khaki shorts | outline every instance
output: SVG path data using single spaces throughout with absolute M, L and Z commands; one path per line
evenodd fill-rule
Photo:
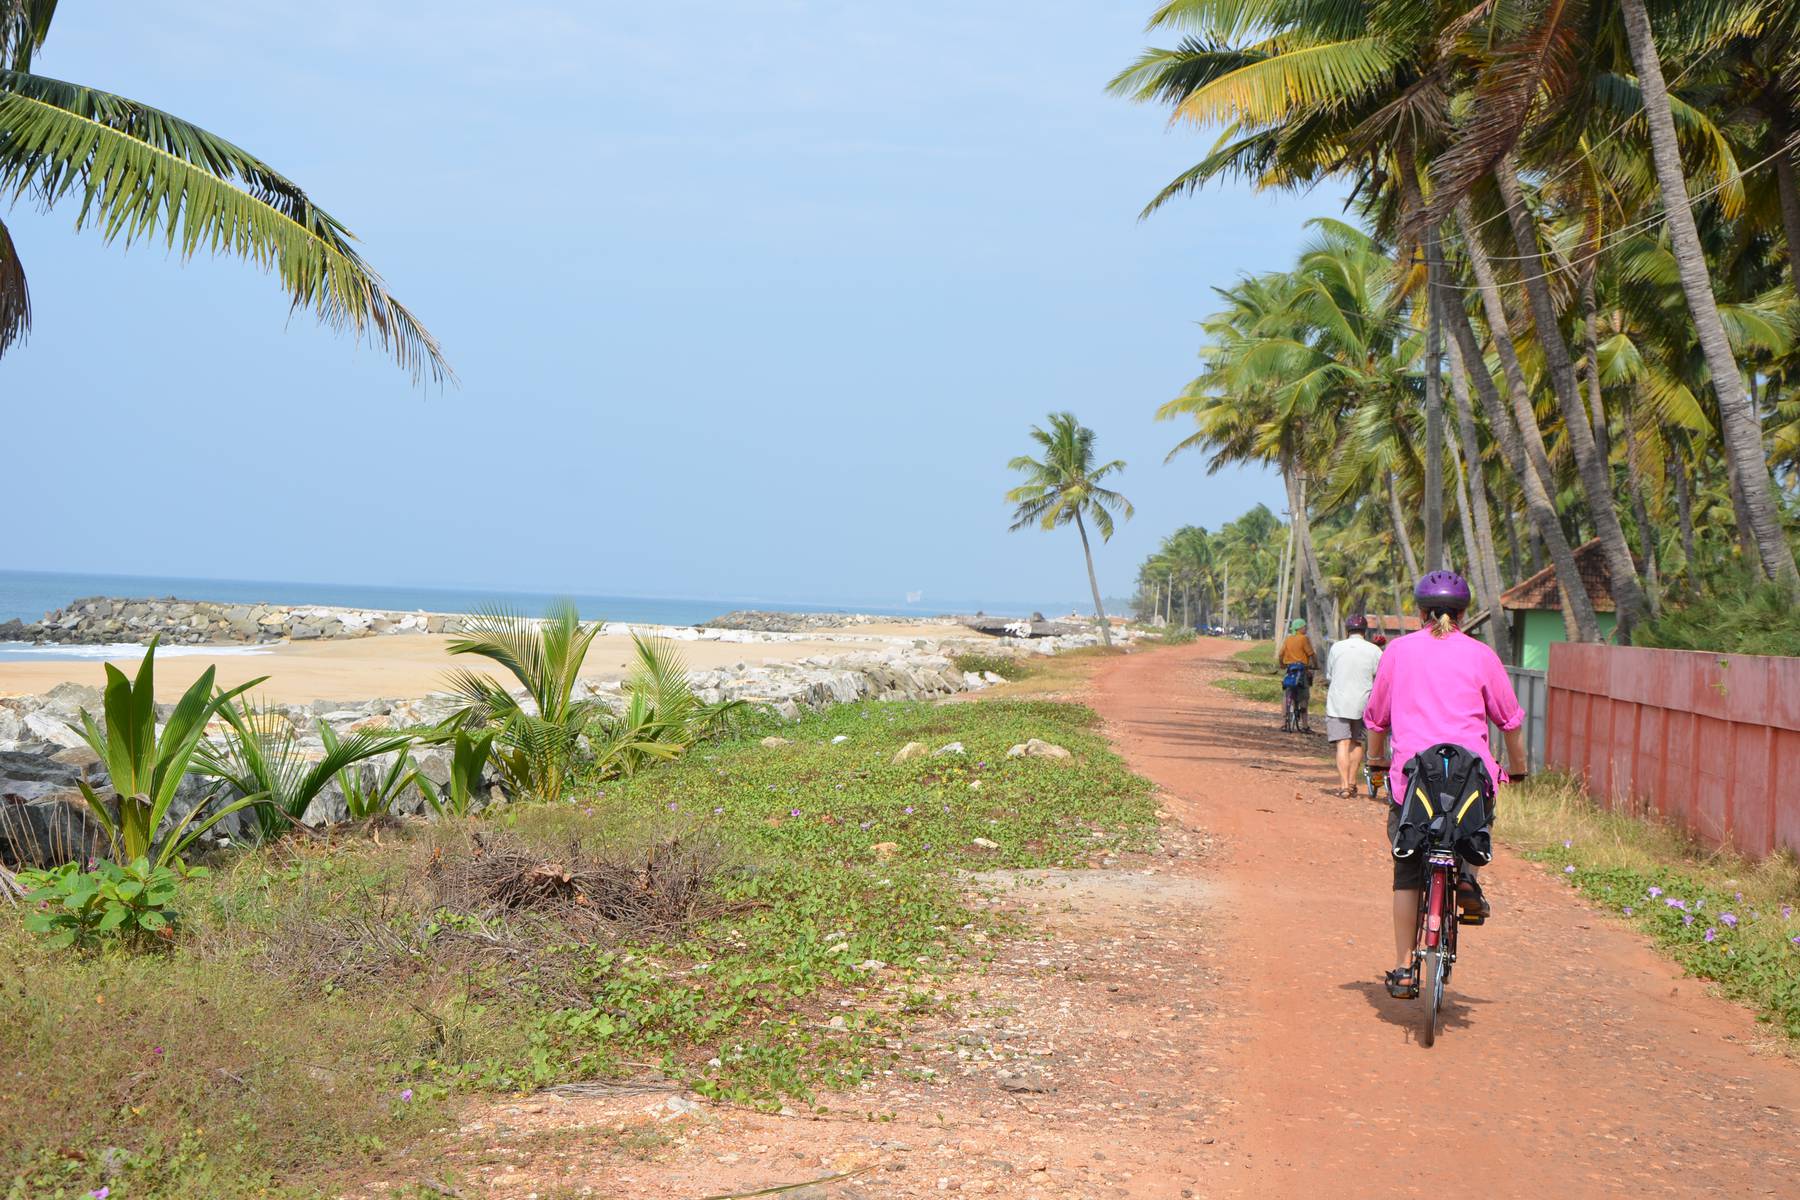
M 1327 715 L 1325 719 L 1327 741 L 1334 743 L 1349 740 L 1366 743 L 1366 733 L 1363 720 L 1359 718 L 1338 718 Z

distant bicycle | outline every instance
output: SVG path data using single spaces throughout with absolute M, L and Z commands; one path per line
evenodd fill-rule
M 1292 663 L 1287 668 L 1282 681 L 1283 693 L 1283 732 L 1311 733 L 1308 712 L 1310 693 L 1311 670 L 1302 663 Z

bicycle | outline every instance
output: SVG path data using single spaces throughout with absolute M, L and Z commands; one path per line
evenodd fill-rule
M 1300 664 L 1290 664 L 1283 679 L 1283 731 L 1290 733 L 1311 733 L 1308 715 L 1311 670 Z
M 1457 931 L 1460 925 L 1481 925 L 1486 919 L 1480 915 L 1460 912 L 1455 899 L 1460 872 L 1456 853 L 1449 843 L 1449 814 L 1438 814 L 1429 827 L 1426 848 L 1426 885 L 1421 894 L 1415 946 L 1412 958 L 1414 972 L 1427 1005 L 1421 1036 L 1422 1046 L 1433 1047 L 1440 1026 L 1446 989 L 1457 957 Z

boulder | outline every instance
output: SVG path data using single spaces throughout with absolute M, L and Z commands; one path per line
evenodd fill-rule
M 933 756 L 965 755 L 966 751 L 961 741 L 954 741 L 939 748 L 932 752 Z
M 26 713 L 22 722 L 26 738 L 63 749 L 85 746 L 85 740 L 64 720 L 44 711 Z
M 928 753 L 927 748 L 923 743 L 912 741 L 905 744 L 894 756 L 892 760 L 895 764 L 902 763 L 923 757 Z
M 1072 753 L 1064 747 L 1035 738 L 1030 738 L 1027 742 L 1012 746 L 1007 753 L 1007 758 L 1038 757 L 1060 760 L 1072 759 Z
M 788 739 L 772 735 L 762 738 L 759 744 L 764 747 L 773 749 L 788 746 L 793 743 Z

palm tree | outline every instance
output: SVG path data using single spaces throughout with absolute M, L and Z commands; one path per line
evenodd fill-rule
M 1800 602 L 1800 573 L 1792 546 L 1787 540 L 1770 478 L 1757 413 L 1745 391 L 1739 366 L 1726 335 L 1689 196 L 1667 88 L 1644 0 L 1620 0 L 1623 23 L 1640 86 L 1660 192 L 1682 286 L 1717 396 L 1728 465 L 1734 473 L 1764 573 Z
M 1072 412 L 1050 413 L 1047 430 L 1033 425 L 1030 435 L 1043 450 L 1040 460 L 1023 455 L 1012 458 L 1007 468 L 1025 474 L 1027 482 L 1006 492 L 1004 499 L 1016 506 L 1010 528 L 1014 532 L 1033 525 L 1045 530 L 1073 522 L 1080 536 L 1101 639 L 1104 645 L 1111 646 L 1110 632 L 1097 581 L 1084 515 L 1091 521 L 1103 541 L 1110 540 L 1114 528 L 1112 512 L 1117 510 L 1128 520 L 1133 514 L 1132 504 L 1119 493 L 1100 486 L 1102 480 L 1126 467 L 1122 459 L 1095 465 L 1094 431 L 1079 424 Z
M 184 259 L 201 250 L 233 253 L 277 274 L 295 309 L 312 309 L 325 324 L 376 342 L 415 377 L 441 381 L 453 377 L 437 342 L 354 249 L 350 232 L 295 184 L 250 152 L 173 115 L 124 97 L 32 73 L 32 60 L 45 41 L 56 7 L 55 0 L 0 0 L 0 194 L 47 209 L 67 200 L 77 204 L 76 226 L 95 228 L 106 241 L 160 240 Z M 0 222 L 0 355 L 29 331 L 32 315 L 26 278 L 8 229 Z
M 498 730 L 495 758 L 514 795 L 531 794 L 548 802 L 560 799 L 586 726 L 602 711 L 596 700 L 575 698 L 575 687 L 587 653 L 601 626 L 582 622 L 573 603 L 558 602 L 540 622 L 504 608 L 484 609 L 465 620 L 463 633 L 447 647 L 452 655 L 471 654 L 489 659 L 510 673 L 525 693 L 525 703 L 489 675 L 460 669 L 447 676 L 449 687 L 468 701 L 456 722 L 463 727 L 492 726 Z

